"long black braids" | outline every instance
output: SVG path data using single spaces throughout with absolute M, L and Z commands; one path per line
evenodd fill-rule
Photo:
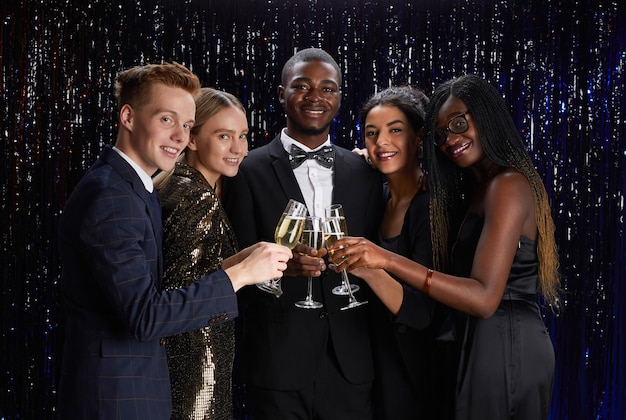
M 430 212 L 435 268 L 443 270 L 448 269 L 451 243 L 467 208 L 468 201 L 475 187 L 472 174 L 466 169 L 459 168 L 440 152 L 433 142 L 438 110 L 450 96 L 459 98 L 466 104 L 480 137 L 481 143 L 486 155 L 494 162 L 502 166 L 515 168 L 528 179 L 535 197 L 535 209 L 538 229 L 539 287 L 545 299 L 550 305 L 558 304 L 558 294 L 560 290 L 560 282 L 558 272 L 558 254 L 554 234 L 554 224 L 545 187 L 529 156 L 511 117 L 510 113 L 497 89 L 483 79 L 473 75 L 465 75 L 442 83 L 433 93 L 427 115 L 426 130 L 426 139 L 424 143 L 424 161 L 427 171 L 431 199 Z

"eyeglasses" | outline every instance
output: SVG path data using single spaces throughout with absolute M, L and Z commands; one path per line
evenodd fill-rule
M 461 134 L 465 132 L 469 129 L 469 125 L 467 120 L 466 115 L 471 113 L 467 111 L 449 119 L 446 130 L 435 129 L 434 134 L 434 144 L 439 147 L 445 144 L 448 136 L 448 132 L 451 132 L 455 134 Z

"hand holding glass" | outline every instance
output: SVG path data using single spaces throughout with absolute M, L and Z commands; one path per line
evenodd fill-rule
M 305 205 L 295 200 L 291 199 L 288 203 L 276 227 L 274 237 L 276 243 L 287 247 L 293 249 L 300 239 L 307 210 Z M 283 294 L 280 278 L 257 284 L 260 289 L 279 297 Z
M 303 228 L 300 242 L 305 245 L 309 246 L 319 251 L 323 246 L 323 235 L 321 221 L 323 220 L 319 217 L 306 217 Z M 312 277 L 308 275 L 307 288 L 307 295 L 305 299 L 295 303 L 295 306 L 304 309 L 315 309 L 323 307 L 322 303 L 313 300 L 312 285 Z
M 327 248 L 332 246 L 336 241 L 343 238 L 347 233 L 347 228 L 341 205 L 336 204 L 329 206 L 326 210 L 326 218 L 324 221 L 324 236 Z M 352 285 L 350 284 L 346 270 L 344 268 L 341 272 L 343 289 L 348 297 L 348 304 L 340 309 L 344 310 L 356 307 L 367 303 L 367 301 L 358 301 L 354 296 L 352 292 L 358 290 L 358 286 Z M 333 294 L 343 294 L 341 293 L 337 293 L 333 288 Z M 334 215 L 334 217 L 329 217 L 329 214 Z M 356 286 L 357 290 L 353 289 Z
M 342 205 L 340 204 L 333 204 L 325 208 L 325 213 L 326 219 L 337 219 L 338 226 L 335 226 L 336 230 L 337 230 L 341 233 L 341 237 L 337 238 L 330 238 L 333 242 L 347 235 L 347 226 L 344 215 Z M 342 284 L 332 289 L 332 293 L 336 295 L 349 295 L 347 288 L 346 283 L 350 286 L 352 293 L 356 293 L 359 289 L 359 286 L 348 282 L 342 282 Z M 326 239 L 327 248 L 329 244 L 330 245 Z M 325 236 L 329 234 L 325 232 Z

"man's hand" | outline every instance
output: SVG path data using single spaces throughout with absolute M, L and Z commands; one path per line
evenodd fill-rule
M 297 244 L 292 251 L 294 256 L 287 262 L 287 268 L 284 273 L 285 276 L 304 276 L 319 277 L 326 268 L 325 262 L 323 258 L 327 253 L 326 249 L 317 250 L 314 248 L 301 244 Z

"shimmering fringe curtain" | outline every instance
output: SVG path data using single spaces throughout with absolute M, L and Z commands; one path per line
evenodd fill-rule
M 556 347 L 557 367 L 552 419 L 625 419 L 626 367 L 626 320 L 624 206 L 626 159 L 625 127 L 626 8 L 622 2 L 602 0 L 393 1 L 305 0 L 244 1 L 238 0 L 84 1 L 41 0 L 6 3 L 0 11 L 1 122 L 1 243 L 0 269 L 2 274 L 0 396 L 0 419 L 53 418 L 62 332 L 59 327 L 62 311 L 58 301 L 59 265 L 56 244 L 56 223 L 67 195 L 106 143 L 114 142 L 117 118 L 111 86 L 118 71 L 131 65 L 174 60 L 191 67 L 206 85 L 230 91 L 242 99 L 249 110 L 252 148 L 268 142 L 285 122 L 275 95 L 282 63 L 298 48 L 320 46 L 336 57 L 344 72 L 342 109 L 333 127 L 336 143 L 350 148 L 361 143 L 355 118 L 362 102 L 376 90 L 392 84 L 411 83 L 430 91 L 441 81 L 465 72 L 483 75 L 500 87 L 548 190 L 555 214 L 562 269 L 565 307 L 558 318 L 546 310 L 545 318 Z

